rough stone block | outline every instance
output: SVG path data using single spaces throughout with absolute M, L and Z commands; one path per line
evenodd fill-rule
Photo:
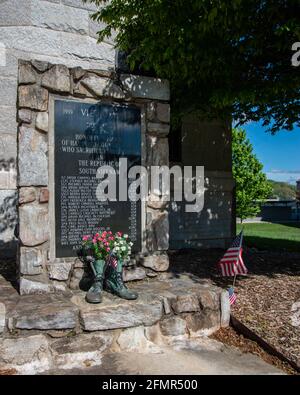
M 31 205 L 24 205 L 19 208 L 20 235 L 20 240 L 24 246 L 36 246 L 48 241 L 49 237 L 49 222 L 48 207 L 43 206 Z
M 166 124 L 148 122 L 147 127 L 147 132 L 153 134 L 151 135 L 156 135 L 160 137 L 165 137 L 169 134 L 170 128 L 170 126 Z
M 48 185 L 48 163 L 47 154 L 48 148 L 46 136 L 38 132 L 31 128 L 21 126 L 19 134 L 19 186 L 35 186 Z
M 136 302 L 125 301 L 121 301 L 120 304 L 103 303 L 97 307 L 84 307 L 80 309 L 81 322 L 84 330 L 89 331 L 107 330 L 110 329 L 127 328 L 137 326 L 149 326 L 154 324 L 160 320 L 163 312 L 162 304 L 159 298 L 152 297 L 145 298 L 141 297 Z
M 123 280 L 126 282 L 132 281 L 143 280 L 145 277 L 146 279 L 146 272 L 143 268 L 139 267 L 135 267 L 131 268 L 125 268 L 123 272 Z
M 159 138 L 156 136 L 147 135 L 146 139 L 147 147 L 147 159 L 146 161 L 147 165 L 152 166 L 160 166 L 169 165 L 169 146 L 168 139 L 166 138 Z
M 96 96 L 101 97 L 103 96 L 110 97 L 118 99 L 124 99 L 125 95 L 121 88 L 112 81 L 111 79 L 103 77 L 99 77 L 90 75 L 91 76 L 85 77 L 87 78 L 82 79 L 80 83 L 86 88 L 94 93 Z
M 80 282 L 82 279 L 84 275 L 84 269 L 80 268 L 75 268 L 72 273 L 70 281 L 69 286 L 71 290 L 78 290 L 80 287 Z
M 231 313 L 229 297 L 228 291 L 223 291 L 221 294 L 220 300 L 221 306 L 221 327 L 228 327 L 230 322 L 230 313 Z
M 49 117 L 47 112 L 39 112 L 36 117 L 36 128 L 44 132 L 48 132 L 49 126 Z
M 18 80 L 19 84 L 35 84 L 37 80 L 37 75 L 31 64 L 22 62 L 19 66 L 19 78 Z
M 167 251 L 169 248 L 169 226 L 168 213 L 162 213 L 159 217 L 153 224 L 156 240 L 157 249 L 160 251 Z
M 101 333 L 99 334 L 82 334 L 76 337 L 64 338 L 56 341 L 51 344 L 51 349 L 53 353 L 55 366 L 64 370 L 86 368 L 87 360 L 89 367 L 101 365 L 103 354 L 110 349 L 113 339 L 113 334 L 105 333 Z
M 42 273 L 43 272 L 43 268 L 42 266 L 44 262 L 45 264 L 45 252 L 41 250 L 30 248 L 21 247 L 20 252 L 20 273 L 23 275 L 37 275 Z
M 152 122 L 157 122 L 170 123 L 170 105 L 165 103 L 161 103 L 153 102 L 147 104 L 147 119 Z
M 69 278 L 72 267 L 72 263 L 70 262 L 59 262 L 61 263 L 57 263 L 49 264 L 48 266 L 49 278 L 53 280 L 63 281 L 67 281 Z
M 191 337 L 198 336 L 209 335 L 216 331 L 220 328 L 220 311 L 215 311 L 207 310 L 197 313 L 188 315 L 185 319 L 186 319 L 187 327 L 190 333 Z
M 220 309 L 220 295 L 216 292 L 214 292 L 208 289 L 202 289 L 198 294 L 201 309 L 221 310 Z
M 21 122 L 29 124 L 31 123 L 33 118 L 33 114 L 31 110 L 27 109 L 20 109 L 18 112 L 18 121 Z
M 48 92 L 47 90 L 36 85 L 25 85 L 19 87 L 19 106 L 23 108 L 27 108 L 42 111 L 46 111 L 48 107 Z
M 150 255 L 145 257 L 142 261 L 142 265 L 147 268 L 149 268 L 157 272 L 163 272 L 168 270 L 169 266 L 169 258 L 167 254 L 162 254 L 160 255 Z
M 41 60 L 32 59 L 31 62 L 32 66 L 38 71 L 43 73 L 44 72 L 48 70 L 51 66 L 49 62 L 39 61 Z
M 186 327 L 187 325 L 185 320 L 179 317 L 175 316 L 173 317 L 169 317 L 161 321 L 160 324 L 161 331 L 164 336 L 174 336 L 185 335 L 186 333 Z
M 55 65 L 49 70 L 43 74 L 41 85 L 43 87 L 55 92 L 70 92 L 71 88 L 70 77 L 70 73 L 68 68 L 64 65 Z
M 35 294 L 39 295 L 46 294 L 53 292 L 53 287 L 49 284 L 45 282 L 35 281 L 37 280 L 29 279 L 21 276 L 19 290 L 20 290 L 20 294 L 21 296 L 26 295 L 30 295 Z
M 150 99 L 163 100 L 168 101 L 170 98 L 170 90 L 168 81 L 160 79 L 138 76 L 123 74 L 120 78 L 124 88 L 133 98 L 141 98 Z
M 148 352 L 146 351 L 154 352 L 159 348 L 147 339 L 145 335 L 145 329 L 142 325 L 138 327 L 125 329 L 126 330 L 122 331 L 117 341 L 117 342 L 120 347 L 122 351 L 133 352 Z
M 39 202 L 41 203 L 45 203 L 49 202 L 49 189 L 47 188 L 42 188 L 40 189 L 39 198 Z
M 4 339 L 0 344 L 0 366 L 3 368 L 15 368 L 19 374 L 35 374 L 38 372 L 42 372 L 50 369 L 52 365 L 52 359 L 47 338 L 43 335 L 35 335 L 16 339 Z
M 0 303 L 0 335 L 4 332 L 6 323 L 6 308 L 4 304 L 2 303 Z
M 85 70 L 80 67 L 75 67 L 71 70 L 71 74 L 74 80 L 74 81 L 78 81 L 85 76 L 86 72 Z
M 19 204 L 31 203 L 32 202 L 36 200 L 36 192 L 35 188 L 31 187 L 23 187 L 25 188 L 20 188 L 19 193 Z
M 49 304 L 42 303 L 38 304 L 35 296 L 27 296 L 26 303 L 19 307 L 19 309 L 13 318 L 14 326 L 16 329 L 29 330 L 57 330 L 72 329 L 76 327 L 78 316 L 78 311 L 76 307 L 60 299 L 55 302 L 55 300 L 51 300 Z M 32 298 L 32 303 L 28 303 L 29 298 Z
M 177 314 L 188 312 L 195 312 L 200 311 L 200 307 L 199 302 L 197 295 L 193 294 L 185 294 L 187 295 L 178 296 L 176 300 L 175 300 L 171 303 L 173 311 Z

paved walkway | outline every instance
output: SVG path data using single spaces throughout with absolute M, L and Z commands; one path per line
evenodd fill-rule
M 143 353 L 131 352 L 126 353 L 122 352 L 104 355 L 101 366 L 86 369 L 58 370 L 45 373 L 51 375 L 58 374 L 69 375 L 67 374 L 98 375 L 112 374 L 143 375 L 279 375 L 284 374 L 282 371 L 266 363 L 259 358 L 251 354 L 243 354 L 238 350 L 211 339 L 203 338 L 204 339 L 186 340 L 176 340 L 168 346 L 159 348 L 154 352 Z

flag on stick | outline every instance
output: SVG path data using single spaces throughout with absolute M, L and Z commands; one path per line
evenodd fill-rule
M 233 287 L 232 287 L 228 289 L 229 297 L 230 305 L 233 305 L 236 301 L 237 298 Z
M 222 259 L 220 260 L 219 265 L 223 276 L 228 277 L 230 276 L 243 275 L 247 274 L 248 271 L 243 261 L 242 255 L 243 249 L 242 250 L 243 236 L 243 230 L 234 240 L 231 246 L 226 252 Z

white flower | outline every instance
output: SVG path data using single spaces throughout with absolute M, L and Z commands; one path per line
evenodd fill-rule
M 130 242 L 128 243 L 130 247 L 133 246 L 133 242 Z
M 124 247 L 121 247 L 122 252 L 123 251 L 126 251 L 126 247 L 122 246 Z
M 124 238 L 127 239 L 128 239 L 129 236 L 126 234 L 124 234 Z

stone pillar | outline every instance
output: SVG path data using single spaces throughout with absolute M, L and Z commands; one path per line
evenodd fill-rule
M 51 210 L 51 198 L 54 192 L 54 187 L 50 182 L 50 173 L 54 169 L 51 140 L 51 114 L 49 102 L 51 96 L 67 98 L 123 103 L 133 103 L 141 108 L 142 116 L 142 162 L 149 170 L 151 166 L 169 165 L 168 135 L 170 118 L 169 95 L 168 81 L 152 78 L 128 75 L 118 75 L 113 72 L 97 70 L 85 70 L 81 68 L 69 68 L 63 65 L 58 65 L 32 60 L 34 61 L 19 61 L 18 100 L 18 146 L 19 238 L 20 244 L 18 261 L 20 277 L 20 294 L 42 293 L 66 291 L 69 285 L 74 289 L 79 280 L 81 268 L 74 258 L 56 258 L 51 250 L 53 244 L 51 238 L 54 221 L 54 215 Z M 150 273 L 168 270 L 169 262 L 167 255 L 169 232 L 167 204 L 163 199 L 156 201 L 155 197 L 150 195 L 142 220 L 144 227 L 142 233 L 143 249 L 141 262 Z M 136 276 L 131 274 L 126 279 L 136 279 Z M 141 277 L 141 269 L 137 277 Z

